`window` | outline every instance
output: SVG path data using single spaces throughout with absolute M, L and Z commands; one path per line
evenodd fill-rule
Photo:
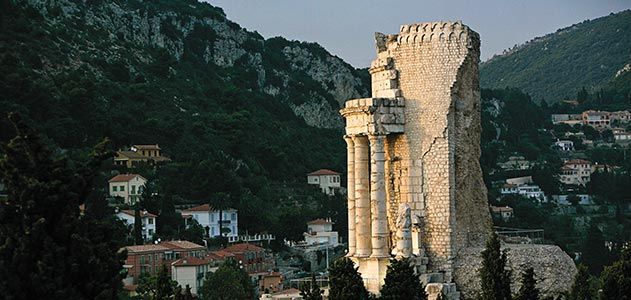
M 211 213 L 210 216 L 210 222 L 214 222 L 214 213 Z
M 132 185 L 131 188 L 131 192 L 133 195 L 136 191 L 136 185 Z
M 120 191 L 123 192 L 125 191 L 125 186 L 123 185 L 124 186 L 120 186 Z
M 231 219 L 232 221 L 236 221 L 236 213 L 232 213 L 231 215 Z
M 154 224 L 154 219 L 153 218 L 149 218 L 149 220 L 148 218 L 149 224 Z
M 117 186 L 112 186 L 112 191 L 115 192 L 117 191 Z

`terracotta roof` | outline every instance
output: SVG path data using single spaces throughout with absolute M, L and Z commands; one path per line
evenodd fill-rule
M 186 209 L 181 212 L 186 212 L 205 211 L 216 211 L 216 209 L 208 204 L 205 204 L 197 206 L 187 209 Z M 233 208 L 227 208 L 223 210 L 224 212 L 234 210 Z
M 321 169 L 316 171 L 315 171 L 308 174 L 306 175 L 311 176 L 330 175 L 340 175 L 340 173 L 327 169 Z
M 235 256 L 233 253 L 222 250 L 220 250 L 216 251 L 210 252 L 208 256 L 212 257 L 216 257 L 218 259 L 223 259 L 232 257 L 236 257 Z
M 119 158 L 120 157 L 125 157 L 129 159 L 146 159 L 146 157 L 133 151 L 129 151 L 125 150 L 126 151 L 117 151 L 115 159 Z
M 206 249 L 206 247 L 189 241 L 181 240 L 174 240 L 172 241 L 163 241 L 159 244 L 161 245 L 171 249 Z
M 236 244 L 223 249 L 225 251 L 233 253 L 240 253 L 253 251 L 256 252 L 264 251 L 264 248 L 259 247 L 255 245 L 246 243 L 239 243 L 241 244 Z
M 323 219 L 315 219 L 317 220 L 313 220 L 307 223 L 309 225 L 320 225 L 333 224 L 333 222 Z
M 132 285 L 124 285 L 123 289 L 130 292 L 133 291 L 135 291 L 137 289 L 138 285 L 130 284 Z
M 196 266 L 205 265 L 210 263 L 210 259 L 206 258 L 199 258 L 191 256 L 188 257 L 179 259 L 175 261 L 170 265 L 175 266 Z
M 141 218 L 142 217 L 151 217 L 155 218 L 158 216 L 147 211 L 140 211 Z M 122 210 L 119 212 L 132 216 L 136 217 L 135 216 L 135 211 L 133 210 Z
M 143 245 L 127 246 L 122 249 L 126 249 L 128 253 L 132 253 L 151 252 L 166 251 L 170 249 L 161 245 L 149 244 L 146 245 Z
M 119 174 L 110 179 L 109 182 L 126 182 L 131 180 L 137 176 L 145 180 L 146 180 L 145 178 L 138 174 Z
M 289 288 L 291 289 L 284 290 L 273 294 L 271 295 L 278 296 L 285 295 L 289 296 L 300 295 L 301 291 L 297 289 L 293 288 Z
M 137 149 L 149 149 L 154 150 L 154 149 L 158 150 L 162 149 L 157 145 L 159 144 L 137 144 L 132 146 Z
M 491 206 L 491 210 L 494 212 L 513 212 L 513 208 L 509 207 L 510 206 L 501 207 Z
M 574 164 L 591 164 L 591 162 L 586 160 L 578 159 L 574 159 L 566 162 L 565 165 Z

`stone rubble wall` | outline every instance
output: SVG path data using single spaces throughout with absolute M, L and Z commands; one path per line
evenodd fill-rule
M 512 282 L 511 289 L 514 295 L 519 290 L 521 274 L 527 267 L 533 267 L 537 284 L 543 298 L 550 296 L 556 297 L 569 290 L 573 282 L 577 270 L 573 261 L 565 252 L 555 245 L 526 245 L 506 244 L 501 247 L 508 250 L 508 264 L 512 272 Z M 476 294 L 480 289 L 479 269 L 482 263 L 481 254 L 483 247 L 470 247 L 461 249 L 456 260 L 454 276 L 455 281 L 461 294 L 461 299 L 475 299 Z

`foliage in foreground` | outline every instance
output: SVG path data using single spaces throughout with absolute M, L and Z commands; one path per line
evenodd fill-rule
M 329 294 L 329 298 L 332 300 L 364 300 L 369 299 L 369 294 L 365 287 L 361 277 L 351 260 L 345 257 L 343 257 L 333 262 L 333 263 L 329 270 L 330 289 Z
M 481 293 L 479 299 L 482 300 L 511 300 L 511 295 L 510 285 L 511 283 L 511 271 L 506 268 L 507 260 L 507 251 L 500 251 L 500 241 L 498 235 L 494 232 L 493 232 L 486 244 L 486 248 L 482 253 L 482 266 L 479 271 L 479 275 L 481 279 Z
M 201 299 L 206 300 L 245 300 L 254 299 L 254 288 L 251 283 L 249 276 L 242 268 L 241 270 L 234 261 L 228 260 L 213 273 L 209 274 L 207 278 L 205 279 L 200 291 Z
M 413 300 L 423 300 L 427 299 L 427 295 L 423 286 L 408 259 L 397 260 L 393 259 L 388 267 L 384 281 L 385 282 L 380 291 L 381 296 L 380 299 L 402 300 L 406 299 Z

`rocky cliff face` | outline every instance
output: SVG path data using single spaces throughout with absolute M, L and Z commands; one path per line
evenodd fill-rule
M 86 64 L 82 58 L 86 55 L 103 57 L 106 61 L 122 59 L 130 66 L 134 60 L 148 63 L 155 59 L 145 53 L 144 48 L 155 48 L 164 49 L 177 60 L 183 59 L 191 49 L 195 50 L 204 61 L 218 68 L 228 69 L 241 68 L 256 85 L 252 87 L 287 103 L 298 117 L 303 118 L 308 125 L 323 128 L 341 128 L 343 124 L 337 112 L 341 103 L 348 99 L 368 95 L 368 83 L 359 71 L 338 58 L 331 55 L 317 44 L 303 43 L 276 38 L 266 40 L 257 33 L 248 31 L 227 19 L 222 10 L 205 3 L 187 0 L 171 1 L 82 1 L 56 0 L 27 0 L 23 4 L 34 8 L 51 24 L 60 24 L 68 34 L 85 34 L 91 31 L 99 33 L 105 38 L 100 45 L 91 43 L 68 45 L 73 51 L 67 54 L 75 69 Z M 131 57 L 125 57 L 119 51 L 121 47 L 134 50 Z M 59 64 L 47 70 L 53 72 L 56 67 L 65 68 L 70 64 Z

